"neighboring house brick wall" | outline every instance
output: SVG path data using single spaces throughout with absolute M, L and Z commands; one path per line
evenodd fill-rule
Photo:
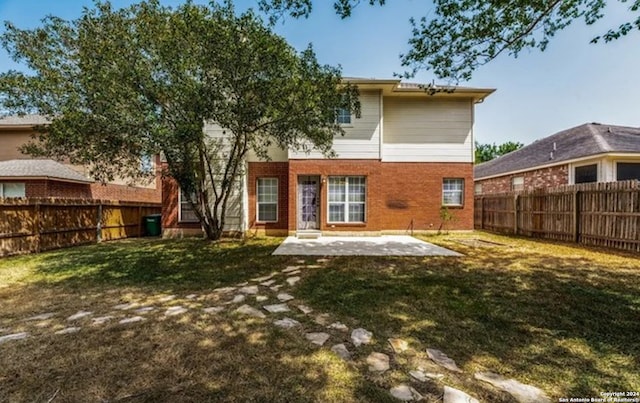
M 248 197 L 249 230 L 264 233 L 268 235 L 286 235 L 288 227 L 288 200 L 289 178 L 289 162 L 248 162 L 248 169 L 247 189 Z M 256 197 L 257 189 L 257 182 L 258 178 L 278 178 L 278 222 L 272 223 L 257 223 L 257 201 Z
M 534 170 L 487 179 L 479 179 L 475 182 L 482 184 L 482 194 L 490 194 L 512 192 L 512 177 L 524 177 L 524 190 L 531 190 L 539 188 L 544 188 L 560 186 L 569 184 L 569 168 L 567 164 Z
M 179 198 L 178 199 L 179 189 L 177 181 L 171 177 L 163 176 L 162 179 L 162 226 L 163 230 L 170 230 L 164 232 L 165 235 L 170 236 L 180 236 L 201 233 L 201 227 L 199 223 L 191 223 L 179 222 L 178 208 Z

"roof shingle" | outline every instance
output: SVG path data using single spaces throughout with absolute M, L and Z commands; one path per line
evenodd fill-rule
M 16 160 L 0 161 L 0 178 L 40 178 L 44 177 L 64 181 L 68 181 L 86 183 L 93 183 L 94 181 L 65 165 L 49 159 L 20 159 Z

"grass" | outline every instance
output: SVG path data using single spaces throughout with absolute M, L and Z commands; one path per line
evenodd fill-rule
M 484 401 L 511 402 L 511 397 L 473 379 L 475 371 L 491 371 L 540 387 L 555 400 L 561 397 L 598 397 L 604 391 L 640 391 L 640 263 L 636 257 L 563 245 L 482 234 L 428 237 L 424 239 L 463 253 L 461 258 L 333 257 L 321 268 L 304 270 L 299 284 L 284 289 L 302 302 L 354 328 L 362 326 L 375 334 L 374 344 L 354 350 L 354 362 L 345 363 L 323 348 L 312 347 L 301 333 L 321 330 L 311 319 L 293 311 L 289 316 L 302 321 L 302 330 L 281 330 L 262 319 L 247 319 L 227 311 L 217 315 L 206 315 L 198 308 L 225 302 L 213 289 L 233 285 L 297 264 L 299 258 L 270 256 L 280 239 L 270 238 L 238 243 L 211 244 L 200 241 L 129 240 L 0 260 L 0 328 L 8 332 L 29 331 L 31 338 L 0 344 L 0 401 L 46 401 L 55 395 L 55 401 L 388 401 L 388 388 L 402 382 L 411 384 L 430 400 L 439 399 L 444 384 L 462 389 Z M 113 305 L 131 301 L 159 307 L 178 305 L 193 307 L 185 316 L 166 318 L 160 310 L 141 324 L 118 325 L 116 321 L 101 327 L 86 326 L 76 335 L 56 336 L 52 332 L 65 326 L 65 317 L 83 309 L 114 316 Z M 424 355 L 425 348 L 438 348 L 454 359 L 465 372 L 459 375 L 436 368 Z M 381 375 L 371 375 L 363 361 L 372 350 L 392 355 L 392 369 Z M 413 383 L 406 373 L 418 366 L 446 374 L 442 382 Z M 409 341 L 414 351 L 393 356 L 386 342 L 387 337 L 399 337 Z M 25 323 L 24 318 L 45 312 L 58 312 L 54 319 Z M 463 241 L 471 237 L 498 243 L 476 247 Z M 331 330 L 333 344 L 349 337 Z M 163 304 L 161 297 L 173 294 L 177 299 Z M 186 299 L 187 294 L 198 294 L 198 300 Z

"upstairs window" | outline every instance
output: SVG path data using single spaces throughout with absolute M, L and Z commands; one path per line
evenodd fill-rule
M 257 222 L 278 222 L 278 178 L 259 178 L 257 181 Z
M 336 123 L 341 124 L 351 124 L 351 113 L 349 109 L 345 108 L 338 108 L 336 111 Z
M 464 179 L 459 179 L 443 179 L 443 195 L 442 204 L 445 206 L 462 206 L 464 198 L 463 199 L 464 187 Z
M 640 163 L 617 163 L 617 181 L 630 180 L 640 180 Z
M 143 155 L 140 160 L 140 170 L 142 173 L 149 174 L 153 172 L 153 168 L 154 166 L 153 161 L 153 157 L 150 155 Z
M 598 167 L 596 163 L 591 165 L 587 165 L 576 167 L 574 169 L 574 184 L 598 182 Z
M 0 182 L 0 198 L 22 198 L 26 197 L 25 183 L 15 182 L 3 182 L 5 183 Z

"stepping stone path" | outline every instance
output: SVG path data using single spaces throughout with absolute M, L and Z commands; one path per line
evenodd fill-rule
M 144 314 L 152 311 L 156 309 L 155 307 L 142 307 L 137 309 L 133 312 L 140 314 Z
M 351 359 L 351 354 L 348 350 L 345 345 L 341 343 L 342 344 L 337 344 L 331 347 L 331 351 L 338 355 L 341 358 L 346 361 L 352 360 Z
M 291 286 L 295 285 L 301 278 L 302 277 L 296 276 L 294 277 L 288 277 L 286 280 L 287 283 Z
M 409 347 L 407 342 L 404 340 L 396 338 L 389 338 L 388 341 L 392 348 L 395 353 L 402 353 L 408 350 Z
M 146 319 L 140 316 L 134 316 L 132 317 L 123 319 L 119 321 L 119 324 L 126 324 L 140 322 L 145 320 Z
M 485 372 L 481 373 L 477 373 L 473 376 L 479 380 L 490 384 L 497 388 L 510 394 L 520 403 L 550 403 L 550 400 L 542 390 L 530 385 L 523 384 L 513 379 L 508 379 L 492 372 Z
M 254 285 L 252 286 L 245 286 L 239 289 L 239 293 L 240 292 L 244 294 L 249 294 L 253 295 L 258 293 L 258 286 Z
M 114 306 L 113 309 L 120 310 L 128 310 L 138 306 L 138 304 L 134 302 L 130 303 L 125 303 Z
M 217 288 L 213 290 L 216 293 L 228 293 L 232 292 L 236 290 L 236 287 L 220 287 L 222 288 Z M 175 299 L 175 296 L 174 297 Z
M 277 292 L 283 285 L 279 284 L 281 285 L 275 285 L 270 287 L 271 290 L 275 292 Z
M 359 328 L 354 330 L 351 334 L 351 338 L 355 346 L 358 347 L 363 344 L 370 344 L 373 334 L 365 329 L 361 328 Z
M 243 302 L 246 298 L 246 296 L 242 294 L 239 294 L 235 296 L 232 301 L 228 302 L 231 303 L 239 303 Z
M 316 316 L 314 320 L 316 323 L 322 326 L 326 326 L 329 322 L 330 321 L 330 317 L 329 314 L 324 313 Z
M 327 258 L 319 258 L 321 259 L 317 259 L 316 262 L 320 264 L 327 263 L 331 260 Z
M 319 346 L 322 346 L 330 337 L 330 335 L 326 333 L 322 332 L 311 332 L 313 333 L 309 333 L 305 334 L 305 336 L 310 342 Z
M 272 305 L 267 305 L 263 306 L 264 309 L 271 313 L 277 313 L 288 312 L 290 311 L 289 307 L 285 304 L 276 304 Z
M 245 304 L 236 309 L 235 312 L 246 315 L 264 319 L 266 316 L 264 313 L 250 306 Z
M 101 325 L 109 321 L 115 317 L 111 316 L 108 315 L 108 316 L 97 317 L 92 319 L 92 325 Z
M 28 333 L 24 332 L 20 332 L 20 333 L 9 334 L 4 336 L 0 336 L 0 344 L 1 344 L 8 341 L 24 339 L 28 337 Z
M 462 373 L 463 372 L 460 368 L 459 369 L 454 361 L 441 351 L 436 349 L 427 349 L 426 351 L 430 359 L 440 366 L 454 372 Z
M 407 401 L 422 400 L 424 397 L 413 388 L 409 386 L 403 384 L 394 387 L 390 389 L 390 394 L 394 397 L 402 401 Z
M 272 274 L 265 276 L 251 279 L 251 281 L 258 282 L 264 282 L 271 279 L 275 274 Z
M 471 396 L 464 392 L 448 386 L 444 386 L 444 390 L 443 403 L 479 403 L 479 401 Z
M 302 305 L 297 305 L 297 308 L 304 314 L 308 314 L 314 311 L 313 310 L 313 309 L 305 305 L 304 305 L 300 304 Z
M 185 297 L 185 298 L 189 300 L 193 300 L 197 298 L 197 294 L 190 294 Z
M 282 270 L 281 272 L 284 273 L 290 273 L 295 271 L 299 271 L 300 267 L 298 266 L 288 266 L 288 267 Z
M 72 321 L 76 320 L 89 316 L 93 314 L 93 312 L 87 311 L 83 311 L 81 310 L 75 314 L 68 317 L 67 320 L 68 321 Z
M 348 331 L 348 327 L 340 322 L 335 322 L 327 326 L 327 328 L 333 329 L 346 332 Z
M 203 309 L 203 311 L 206 313 L 218 313 L 223 311 L 224 309 L 224 307 L 208 307 Z
M 300 325 L 300 322 L 290 318 L 283 318 L 285 319 L 277 320 L 273 322 L 276 326 L 284 328 L 292 328 Z
M 281 293 L 277 295 L 277 299 L 283 302 L 285 302 L 293 299 L 295 298 L 291 295 L 286 293 Z
M 170 295 L 162 297 L 157 301 L 162 302 L 168 302 L 175 299 L 177 297 L 174 295 Z
M 79 327 L 69 327 L 56 331 L 55 334 L 58 335 L 62 335 L 76 333 L 80 331 L 82 329 Z
M 257 295 L 256 294 L 256 298 L 255 296 L 257 302 L 263 302 L 269 299 L 267 296 Z
M 45 313 L 33 316 L 26 319 L 24 320 L 27 321 L 36 321 L 47 320 L 55 316 L 57 314 L 53 312 L 48 312 L 50 313 Z
M 169 307 L 165 312 L 164 316 L 173 316 L 180 315 L 189 311 L 185 308 L 181 306 L 172 306 L 174 307 Z
M 414 370 L 409 372 L 410 376 L 415 379 L 421 382 L 425 382 L 429 380 L 436 380 L 441 379 L 445 376 L 442 374 L 430 373 L 426 373 L 421 370 Z
M 267 287 L 268 287 L 276 283 L 276 280 L 268 280 L 270 281 L 261 282 L 260 285 Z
M 367 357 L 366 361 L 369 366 L 369 371 L 374 372 L 382 372 L 387 371 L 390 367 L 389 363 L 390 359 L 388 355 L 381 353 L 377 352 L 373 352 Z

